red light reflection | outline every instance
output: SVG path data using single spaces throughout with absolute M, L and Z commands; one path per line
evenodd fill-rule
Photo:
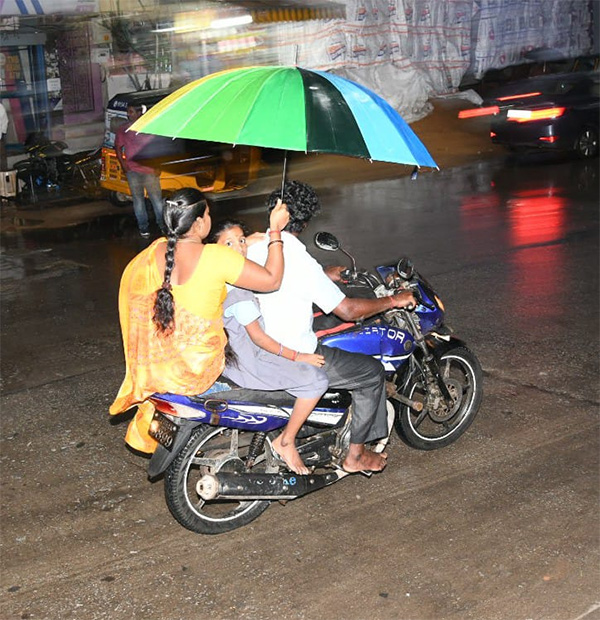
M 513 198 L 508 201 L 510 236 L 513 248 L 525 248 L 514 253 L 512 259 L 513 272 L 509 286 L 508 297 L 512 298 L 511 303 L 522 318 L 537 320 L 565 312 L 558 301 L 567 284 L 562 263 L 564 259 L 564 245 L 558 242 L 565 235 L 567 200 L 558 194 L 559 190 L 554 187 L 516 192 Z
M 565 225 L 565 214 L 566 200 L 557 194 L 557 188 L 538 189 L 518 191 L 507 203 L 509 210 L 509 219 L 512 244 L 516 246 L 545 243 L 560 239 L 564 233 Z
M 469 256 L 481 254 L 504 256 L 508 269 L 497 272 L 496 293 L 497 302 L 514 309 L 517 317 L 530 329 L 538 329 L 542 320 L 560 316 L 565 312 L 564 307 L 559 301 L 568 285 L 566 271 L 563 264 L 565 257 L 565 246 L 560 242 L 567 229 L 568 199 L 563 197 L 562 188 L 552 185 L 533 189 L 511 190 L 508 197 L 504 198 L 501 185 L 492 181 L 489 192 L 466 195 L 462 199 L 460 211 L 462 238 L 462 247 Z

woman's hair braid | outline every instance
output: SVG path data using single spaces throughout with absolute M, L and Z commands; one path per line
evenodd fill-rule
M 171 283 L 171 277 L 175 264 L 175 248 L 178 238 L 188 232 L 198 217 L 203 217 L 208 206 L 204 194 L 198 190 L 191 188 L 186 188 L 174 193 L 172 197 L 165 201 L 164 214 L 164 220 L 167 230 L 167 247 L 165 255 L 165 269 L 163 282 L 156 294 L 153 316 L 153 321 L 158 331 L 164 333 L 171 333 L 175 327 L 175 307 Z
M 168 232 L 167 248 L 165 258 L 166 263 L 165 267 L 164 278 L 161 288 L 157 292 L 154 307 L 153 321 L 159 331 L 169 333 L 173 331 L 174 327 L 174 301 L 172 293 L 171 276 L 175 263 L 175 247 L 177 240 L 175 233 Z

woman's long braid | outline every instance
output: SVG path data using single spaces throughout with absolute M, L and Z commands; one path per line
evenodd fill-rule
M 167 248 L 165 258 L 165 266 L 164 279 L 161 288 L 157 291 L 157 295 L 154 310 L 153 320 L 159 331 L 167 333 L 171 333 L 174 328 L 174 302 L 172 293 L 171 276 L 175 263 L 175 246 L 178 238 L 174 232 L 168 231 Z
M 185 188 L 176 192 L 171 199 L 166 200 L 163 215 L 164 223 L 167 230 L 167 247 L 165 255 L 165 269 L 163 282 L 156 294 L 154 306 L 153 321 L 158 331 L 167 334 L 171 333 L 175 327 L 175 305 L 172 292 L 171 277 L 175 264 L 175 247 L 179 238 L 188 233 L 196 219 L 204 216 L 207 206 L 206 198 L 200 191 L 193 188 Z

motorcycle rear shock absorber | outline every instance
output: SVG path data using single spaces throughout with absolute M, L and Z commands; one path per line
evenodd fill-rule
M 248 455 L 246 461 L 246 469 L 249 470 L 252 468 L 256 459 L 263 451 L 266 438 L 266 432 L 258 432 L 253 435 L 249 448 Z

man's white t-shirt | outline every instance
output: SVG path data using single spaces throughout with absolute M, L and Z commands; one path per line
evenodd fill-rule
M 312 328 L 313 320 L 313 302 L 326 314 L 332 312 L 346 296 L 324 272 L 320 264 L 308 254 L 305 245 L 290 233 L 282 232 L 283 248 L 285 265 L 282 283 L 279 290 L 271 293 L 261 293 L 257 294 L 267 334 L 285 346 L 303 353 L 313 353 L 317 345 L 317 338 Z M 266 262 L 268 251 L 268 234 L 265 240 L 248 247 L 248 258 L 262 265 Z

